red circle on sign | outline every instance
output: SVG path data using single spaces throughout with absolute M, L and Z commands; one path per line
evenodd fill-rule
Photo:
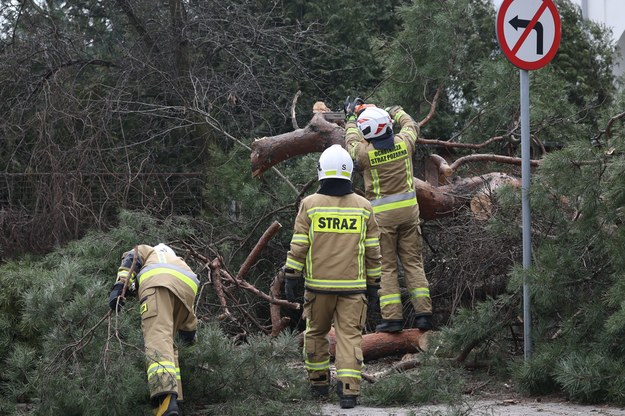
M 529 70 L 534 70 L 542 68 L 552 60 L 558 50 L 561 38 L 561 26 L 560 17 L 556 7 L 552 0 L 542 0 L 553 17 L 554 23 L 554 38 L 553 42 L 550 46 L 548 52 L 543 57 L 536 61 L 527 61 L 518 57 L 513 50 L 509 48 L 504 35 L 504 26 L 506 22 L 506 13 L 511 4 L 515 1 L 522 2 L 526 0 L 504 0 L 498 12 L 496 26 L 497 35 L 500 46 L 504 54 L 508 59 L 512 63 L 520 69 Z

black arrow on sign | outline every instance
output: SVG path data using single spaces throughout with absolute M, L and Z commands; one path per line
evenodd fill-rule
M 536 30 L 537 36 L 537 44 L 536 53 L 542 56 L 543 52 L 543 24 L 537 21 L 534 26 L 532 30 Z M 518 31 L 519 28 L 527 28 L 531 22 L 529 20 L 519 19 L 518 15 L 508 22 Z

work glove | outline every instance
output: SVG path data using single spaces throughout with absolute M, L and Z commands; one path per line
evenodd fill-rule
M 284 290 L 286 299 L 290 302 L 295 302 L 297 298 L 296 291 L 300 277 L 301 277 L 301 272 L 296 271 L 288 268 L 284 268 Z
M 117 299 L 121 296 L 124 284 L 121 282 L 117 282 L 113 287 L 109 295 L 109 306 L 111 310 L 119 312 L 121 308 L 125 303 L 123 299 L 124 298 L 120 298 L 118 303 Z
M 389 112 L 390 117 L 394 119 L 394 116 L 400 111 L 404 109 L 400 106 L 396 105 L 394 106 L 386 107 L 385 110 L 388 114 Z
M 373 307 L 377 304 L 378 300 L 378 294 L 379 286 L 371 285 L 367 285 L 366 289 L 366 293 L 368 305 L 372 308 Z
M 345 121 L 355 121 L 362 110 L 364 110 L 364 101 L 360 98 L 356 98 L 352 101 L 350 101 L 350 97 L 348 96 L 344 104 Z
M 178 335 L 182 344 L 183 345 L 188 346 L 192 345 L 195 341 L 196 335 L 196 331 L 194 330 L 190 331 L 178 330 Z

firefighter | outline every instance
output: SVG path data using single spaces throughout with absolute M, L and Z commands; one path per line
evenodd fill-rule
M 337 388 L 341 408 L 354 408 L 359 397 L 363 357 L 361 346 L 363 329 L 367 313 L 367 304 L 376 300 L 381 270 L 378 227 L 369 201 L 353 192 L 351 178 L 353 163 L 348 153 L 339 145 L 332 145 L 323 152 L 318 163 L 318 178 L 321 186 L 317 192 L 303 199 L 295 221 L 292 239 L 284 268 L 285 276 L 285 296 L 290 301 L 296 301 L 295 289 L 299 280 L 304 276 L 304 315 L 306 322 L 304 337 L 304 360 L 313 396 L 324 397 L 329 394 L 330 374 L 330 359 L 328 333 L 334 324 L 337 342 L 335 359 Z
M 400 288 L 398 280 L 398 257 L 403 268 L 405 281 L 416 316 L 415 326 L 423 331 L 431 329 L 432 308 L 428 282 L 423 268 L 422 253 L 423 243 L 419 221 L 419 207 L 414 186 L 412 158 L 416 148 L 415 143 L 420 130 L 417 124 L 399 105 L 385 110 L 357 99 L 350 103 L 348 98 L 345 105 L 346 122 L 345 145 L 359 171 L 363 173 L 366 198 L 371 202 L 380 230 L 380 244 L 382 256 L 382 274 L 379 298 L 382 320 L 376 327 L 376 332 L 400 332 L 404 326 Z M 393 131 L 393 120 L 401 126 L 400 132 L 395 135 Z
M 158 416 L 177 416 L 181 414 L 177 403 L 183 399 L 177 347 L 175 341 L 176 333 L 182 345 L 189 345 L 194 341 L 197 327 L 197 321 L 193 307 L 199 284 L 199 280 L 188 265 L 168 246 L 162 243 L 153 247 L 148 245 L 139 245 L 134 249 L 123 254 L 121 264 L 118 270 L 116 282 L 109 296 L 109 307 L 116 312 L 124 303 L 122 292 L 125 281 L 129 291 L 137 290 L 140 301 L 141 325 L 145 347 L 148 383 L 152 405 L 155 409 L 154 414 Z

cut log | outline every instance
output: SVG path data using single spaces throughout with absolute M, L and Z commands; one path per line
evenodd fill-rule
M 415 329 L 406 329 L 398 333 L 373 333 L 363 335 L 362 344 L 362 349 L 364 361 L 370 361 L 385 357 L 419 352 L 427 349 L 427 339 L 430 333 Z M 335 357 L 336 347 L 336 338 L 334 328 L 332 328 L 328 335 L 330 343 L 330 355 Z
M 321 152 L 326 148 L 334 144 L 344 144 L 344 129 L 336 124 L 326 121 L 321 113 L 316 113 L 313 117 L 308 125 L 301 129 L 275 136 L 257 139 L 251 144 L 252 151 L 251 155 L 252 173 L 254 177 L 260 176 L 264 172 L 276 164 L 293 157 L 310 153 Z

